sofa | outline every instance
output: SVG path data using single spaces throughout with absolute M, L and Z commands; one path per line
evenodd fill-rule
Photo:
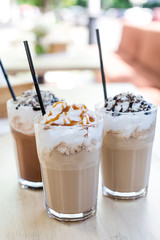
M 7 118 L 7 110 L 6 105 L 7 99 L 8 101 L 11 97 L 11 95 L 7 86 L 0 86 L 0 118 Z M 23 92 L 27 90 L 32 89 L 33 85 L 33 84 L 32 80 L 31 82 L 20 81 L 19 83 L 14 83 L 11 81 L 12 86 L 14 90 L 16 96 L 20 96 L 22 93 Z
M 140 89 L 141 93 L 153 100 L 156 103 L 160 105 L 160 23 L 153 22 L 146 26 L 136 26 L 126 23 L 125 23 L 123 27 L 121 40 L 117 52 L 111 52 L 103 53 L 105 74 L 107 82 L 129 82 L 135 85 Z

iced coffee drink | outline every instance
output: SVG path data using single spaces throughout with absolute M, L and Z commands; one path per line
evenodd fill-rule
M 23 96 L 17 97 L 17 101 L 12 100 L 12 99 L 7 102 L 7 108 L 11 131 L 14 139 L 15 147 L 17 158 L 17 162 L 19 173 L 19 181 L 20 185 L 24 188 L 42 188 L 42 182 L 41 175 L 40 166 L 37 154 L 35 139 L 34 127 L 33 120 L 36 115 L 41 113 L 38 98 L 35 92 L 31 90 L 28 90 L 21 95 Z M 42 96 L 45 108 L 49 108 L 54 102 L 58 101 L 54 94 L 48 91 L 41 91 Z
M 157 111 L 156 106 L 145 101 L 142 96 L 136 96 L 131 93 L 122 93 L 106 100 L 105 106 L 100 110 L 104 117 L 104 133 L 102 150 L 103 154 L 102 161 L 103 190 L 103 194 L 119 199 L 132 199 L 137 198 L 146 194 L 148 186 L 152 149 L 152 145 L 154 136 L 156 120 L 156 113 Z
M 88 110 L 85 105 L 69 105 L 65 102 L 58 102 L 54 104 L 52 109 L 45 115 L 43 117 L 39 116 L 35 118 L 35 128 L 37 148 L 39 158 L 42 172 L 44 186 L 47 215 L 50 217 L 65 221 L 74 221 L 83 220 L 95 214 L 96 210 L 99 168 L 99 164 L 101 157 L 102 134 L 103 124 L 103 120 L 101 115 Z

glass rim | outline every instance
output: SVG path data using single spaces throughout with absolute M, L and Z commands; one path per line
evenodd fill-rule
M 15 106 L 19 103 L 16 101 L 15 101 L 11 98 L 6 101 L 7 105 L 11 106 Z M 20 105 L 21 107 L 25 107 L 25 108 L 29 107 L 34 108 L 30 105 L 24 106 L 25 105 Z M 17 101 L 20 97 L 19 96 L 15 98 L 17 98 Z M 38 109 L 38 111 L 39 111 L 39 110 Z
M 105 107 L 103 105 L 105 104 L 101 102 L 97 104 L 95 104 L 95 108 L 96 112 L 97 110 L 101 112 L 102 112 L 103 109 L 104 111 L 103 112 L 107 114 L 111 114 L 109 115 L 115 114 L 116 117 L 116 113 L 118 115 L 139 115 L 147 113 L 156 112 L 158 108 L 156 104 L 151 103 L 152 107 L 150 110 L 145 111 L 143 110 L 144 111 L 132 112 L 116 112 L 105 110 Z
M 98 120 L 93 123 L 81 125 L 76 124 L 78 125 L 69 126 L 65 125 L 54 125 L 46 124 L 39 122 L 38 123 L 38 118 L 41 117 L 42 119 L 42 114 L 37 114 L 39 115 L 35 116 L 33 120 L 34 124 L 38 124 L 40 126 L 49 126 L 51 128 L 58 127 L 73 128 L 83 128 L 90 127 L 94 126 L 103 121 L 103 115 L 101 113 L 97 112 L 94 113 L 97 115 L 98 115 Z
M 14 102 L 13 98 L 11 98 L 7 100 L 6 103 L 9 104 L 13 104 L 14 106 Z M 18 98 L 17 96 L 16 98 Z M 16 101 L 15 102 L 16 104 Z

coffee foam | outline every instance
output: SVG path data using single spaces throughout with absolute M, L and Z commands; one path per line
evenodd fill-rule
M 153 110 L 148 114 L 146 116 L 145 112 L 131 113 L 119 113 L 119 115 L 115 116 L 114 116 L 112 112 L 106 112 L 106 108 L 102 108 L 100 112 L 103 114 L 104 118 L 104 132 L 108 132 L 111 131 L 120 133 L 122 137 L 128 138 L 132 136 L 130 135 L 133 135 L 134 131 L 141 132 L 148 130 L 149 128 L 155 124 L 156 118 L 156 108 L 155 106 L 155 111 Z

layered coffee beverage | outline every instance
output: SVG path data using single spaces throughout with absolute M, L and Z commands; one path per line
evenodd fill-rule
M 12 99 L 7 102 L 7 106 L 8 114 L 11 130 L 14 140 L 18 166 L 19 174 L 19 181 L 20 185 L 24 188 L 42 188 L 42 181 L 39 161 L 38 159 L 35 140 L 35 136 L 33 122 L 34 117 L 41 112 L 39 103 L 38 98 L 35 91 L 29 90 L 22 94 L 19 98 L 18 96 L 16 101 L 12 100 Z M 43 101 L 46 109 L 49 109 L 53 103 L 59 101 L 52 92 L 46 91 L 41 91 Z
M 147 191 L 149 178 L 152 149 L 156 120 L 156 114 L 157 110 L 156 106 L 145 101 L 141 95 L 136 96 L 132 93 L 122 93 L 106 100 L 105 106 L 100 111 L 104 117 L 104 133 L 102 150 L 103 154 L 102 160 L 103 194 L 119 199 L 134 199 L 145 195 Z
M 88 110 L 85 105 L 69 105 L 65 102 L 57 102 L 47 114 L 42 117 L 40 116 L 36 117 L 35 122 L 35 128 L 37 148 L 39 158 L 42 172 L 44 187 L 46 208 L 48 216 L 65 221 L 74 221 L 83 220 L 95 214 L 96 210 L 97 202 L 98 178 L 99 174 L 99 164 L 101 157 L 102 134 L 103 124 L 103 120 L 101 115 Z

